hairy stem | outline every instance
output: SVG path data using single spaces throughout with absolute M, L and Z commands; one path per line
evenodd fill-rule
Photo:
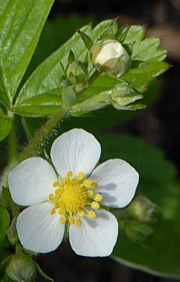
M 49 120 L 45 123 L 33 138 L 24 150 L 20 155 L 18 159 L 18 162 L 20 162 L 29 157 L 32 156 L 33 153 L 36 149 L 42 142 L 43 140 L 51 130 L 55 127 L 57 123 L 63 119 L 67 113 L 67 110 L 63 109 L 65 108 L 60 108 L 55 114 L 51 116 Z

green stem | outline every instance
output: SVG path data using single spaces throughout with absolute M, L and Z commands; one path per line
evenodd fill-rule
M 17 155 L 17 150 L 16 137 L 15 122 L 13 116 L 12 118 L 12 127 L 11 131 L 9 135 L 9 163 L 13 163 L 16 159 Z
M 32 139 L 28 146 L 27 146 L 21 154 L 18 159 L 18 162 L 20 162 L 27 158 L 32 156 L 33 153 L 36 149 L 42 142 L 43 140 L 47 135 L 57 124 L 60 121 L 64 118 L 68 111 L 63 108 L 61 108 L 46 122 Z

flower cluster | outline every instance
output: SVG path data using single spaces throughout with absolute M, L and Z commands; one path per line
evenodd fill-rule
M 23 246 L 28 250 L 40 253 L 46 253 L 54 250 L 61 244 L 66 228 L 69 230 L 69 239 L 73 250 L 78 254 L 84 256 L 106 256 L 110 255 L 116 242 L 118 233 L 118 222 L 114 215 L 103 207 L 115 207 L 121 208 L 126 206 L 133 198 L 139 180 L 139 176 L 135 169 L 122 159 L 111 159 L 95 167 L 100 158 L 101 150 L 100 144 L 93 135 L 81 129 L 73 129 L 59 136 L 54 142 L 51 149 L 51 158 L 53 166 L 43 159 L 39 157 L 33 157 L 25 160 L 12 170 L 9 176 L 9 186 L 12 198 L 16 204 L 23 206 L 28 206 L 19 215 L 17 221 L 17 230 L 19 238 Z

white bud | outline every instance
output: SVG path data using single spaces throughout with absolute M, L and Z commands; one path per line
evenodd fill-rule
M 91 52 L 92 60 L 93 64 L 98 66 L 104 70 L 105 72 L 109 72 L 113 74 L 113 75 L 117 75 L 118 77 L 124 74 L 129 70 L 130 64 L 130 57 L 125 49 L 119 41 L 115 40 L 105 40 L 103 41 L 99 41 L 92 46 Z

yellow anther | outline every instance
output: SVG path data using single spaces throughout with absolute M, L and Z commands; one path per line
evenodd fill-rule
M 92 188 L 96 189 L 98 186 L 99 185 L 95 182 L 92 182 L 91 185 Z
M 88 217 L 92 219 L 95 218 L 96 218 L 96 213 L 93 211 L 89 211 L 88 213 Z
M 83 179 L 85 176 L 83 172 L 79 172 L 78 174 L 78 178 L 81 179 Z
M 69 171 L 66 175 L 67 178 L 71 178 L 73 176 L 73 172 L 71 171 Z
M 80 219 L 76 219 L 75 222 L 76 225 L 79 226 L 81 225 L 81 220 Z
M 54 215 L 56 211 L 54 207 L 51 211 L 51 215 Z
M 49 198 L 50 201 L 54 200 L 54 195 L 53 194 L 49 194 L 48 198 Z
M 87 194 L 90 198 L 91 197 L 94 195 L 94 192 L 91 190 L 87 190 Z
M 53 187 L 58 187 L 60 185 L 58 181 L 56 181 L 53 183 Z
M 91 183 L 92 183 L 90 179 L 86 179 L 83 181 L 83 185 L 86 187 L 91 187 Z
M 91 205 L 92 208 L 95 209 L 99 209 L 100 205 L 98 202 L 92 202 Z
M 70 178 L 65 178 L 64 181 L 65 184 L 69 184 L 70 182 Z
M 58 197 L 60 195 L 62 191 L 59 189 L 58 188 L 55 192 L 55 193 Z
M 53 183 L 53 187 L 57 188 L 53 191 L 55 192 L 48 195 L 48 199 L 53 203 L 53 207 L 50 212 L 53 216 L 56 212 L 59 216 L 59 222 L 64 224 L 68 221 L 70 224 L 74 224 L 77 226 L 81 226 L 82 222 L 82 218 L 87 215 L 90 219 L 96 218 L 96 210 L 100 208 L 100 204 L 99 203 L 102 199 L 102 195 L 98 193 L 97 194 L 92 190 L 98 187 L 98 184 L 96 182 L 92 182 L 89 178 L 85 179 L 85 174 L 81 171 L 76 175 L 73 176 L 73 172 L 69 170 L 64 178 Z M 91 210 L 87 209 L 91 207 Z
M 59 221 L 60 219 L 60 223 L 65 224 L 66 222 L 66 218 L 64 217 L 60 217 Z
M 56 201 L 55 206 L 56 209 L 60 207 L 60 206 L 58 202 L 57 203 Z
M 75 185 L 77 185 L 78 181 L 76 178 L 73 178 L 72 180 L 72 184 Z
M 77 213 L 78 216 L 83 217 L 84 217 L 85 213 L 84 210 L 79 210 Z
M 64 210 L 60 208 L 58 211 L 58 212 L 60 215 L 64 215 L 65 213 L 65 211 Z
M 75 220 L 73 216 L 71 216 L 69 217 L 69 221 L 72 225 L 75 221 Z
M 94 200 L 98 202 L 100 202 L 102 199 L 103 198 L 101 194 L 97 194 L 94 196 Z

